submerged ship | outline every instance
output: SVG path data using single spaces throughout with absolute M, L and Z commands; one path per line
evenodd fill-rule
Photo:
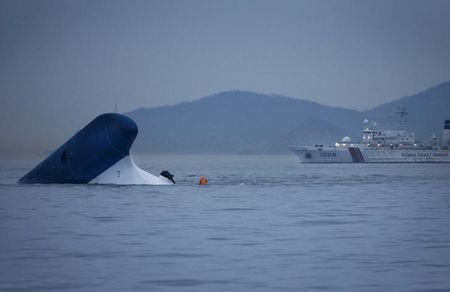
M 138 133 L 137 124 L 129 117 L 115 113 L 107 113 L 99 116 L 79 131 L 38 165 L 21 178 L 18 182 L 22 184 L 102 184 L 129 185 L 168 185 L 175 184 L 172 174 L 166 170 L 162 171 L 159 176 L 153 175 L 136 166 L 130 155 L 130 149 Z
M 396 124 L 393 130 L 379 130 L 376 122 L 372 122 L 367 119 L 363 121 L 364 125 L 362 133 L 362 140 L 353 143 L 350 137 L 344 137 L 341 141 L 329 146 L 320 145 L 308 146 L 288 146 L 298 157 L 302 163 L 450 163 L 450 120 L 445 120 L 444 125 L 443 134 L 441 143 L 439 143 L 438 138 L 433 134 L 430 142 L 426 144 L 415 140 L 415 134 L 406 130 L 406 118 L 408 114 L 405 107 L 398 107 L 396 114 Z

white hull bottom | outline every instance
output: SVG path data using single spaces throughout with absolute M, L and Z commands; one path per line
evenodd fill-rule
M 91 184 L 106 184 L 129 185 L 171 185 L 174 184 L 165 177 L 161 176 L 155 176 L 143 170 L 136 166 L 134 162 L 130 156 L 126 156 L 111 167 L 89 182 Z
M 290 148 L 297 156 L 302 163 L 450 163 L 450 150 L 391 150 L 385 149 L 381 150 L 377 149 L 364 149 L 357 147 L 325 147 L 321 149 L 295 146 L 291 146 Z

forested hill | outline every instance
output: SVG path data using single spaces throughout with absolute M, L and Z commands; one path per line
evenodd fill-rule
M 360 138 L 362 120 L 366 118 L 377 121 L 386 128 L 393 125 L 392 115 L 395 111 L 396 106 L 406 104 L 409 113 L 408 120 L 409 129 L 416 132 L 421 139 L 428 139 L 432 132 L 441 135 L 443 120 L 450 118 L 450 81 L 412 96 L 402 98 L 367 111 L 359 111 L 326 106 L 314 102 L 275 95 L 267 95 L 244 91 L 231 91 L 219 93 L 190 102 L 184 102 L 176 105 L 153 108 L 141 108 L 126 114 L 136 121 L 139 127 L 139 134 L 133 150 L 138 152 L 159 153 L 236 153 L 247 154 L 270 153 L 288 153 L 288 144 L 329 144 L 347 135 L 356 140 Z

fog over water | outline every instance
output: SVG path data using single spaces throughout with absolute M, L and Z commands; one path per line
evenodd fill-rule
M 411 131 L 442 133 L 442 121 L 447 118 L 450 90 L 450 0 L 314 1 L 220 0 L 67 0 L 0 0 L 0 291 L 348 291 L 450 291 L 450 164 L 300 164 L 295 155 L 209 155 L 205 153 L 227 153 L 234 146 L 236 153 L 256 153 L 273 149 L 271 140 L 287 151 L 287 141 L 303 142 L 311 130 L 321 138 L 346 132 L 364 110 L 437 86 L 408 100 L 413 117 Z M 138 166 L 155 175 L 166 169 L 175 175 L 176 186 L 160 186 L 64 184 L 33 185 L 17 184 L 19 179 L 98 115 L 107 112 L 129 113 L 138 108 L 158 107 L 192 101 L 205 96 L 217 97 L 175 107 L 133 111 L 140 133 L 132 154 L 149 152 L 153 155 L 133 155 Z M 176 149 L 186 150 L 189 146 L 204 155 L 174 155 Z M 390 105 L 374 111 L 373 117 L 385 118 Z M 279 107 L 282 96 L 313 101 L 307 102 L 285 98 L 285 107 Z M 210 180 L 206 187 L 197 184 L 200 175 Z M 58 160 L 67 163 L 66 150 Z M 155 155 L 156 149 L 171 155 Z M 317 104 L 350 109 L 332 109 Z M 261 99 L 268 101 L 263 108 Z
M 193 1 L 18 1 L 2 0 L 0 4 L 0 120 L 1 148 L 3 153 L 39 153 L 55 147 L 98 114 L 113 111 L 116 104 L 120 113 L 140 107 L 151 107 L 191 100 L 221 91 L 237 89 L 266 93 L 274 93 L 316 101 L 328 105 L 359 109 L 366 109 L 394 99 L 420 91 L 450 79 L 450 20 L 448 16 L 450 1 Z

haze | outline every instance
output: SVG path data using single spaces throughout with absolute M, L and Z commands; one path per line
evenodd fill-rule
M 327 105 L 356 109 L 366 109 L 403 96 L 412 94 L 450 79 L 450 1 L 169 1 L 10 1 L 0 0 L 0 95 L 1 101 L 0 148 L 6 153 L 34 150 L 41 151 L 58 146 L 74 132 L 100 113 L 113 111 L 116 104 L 120 113 L 140 107 L 151 107 L 191 100 L 217 92 L 236 89 L 278 94 L 315 101 Z

